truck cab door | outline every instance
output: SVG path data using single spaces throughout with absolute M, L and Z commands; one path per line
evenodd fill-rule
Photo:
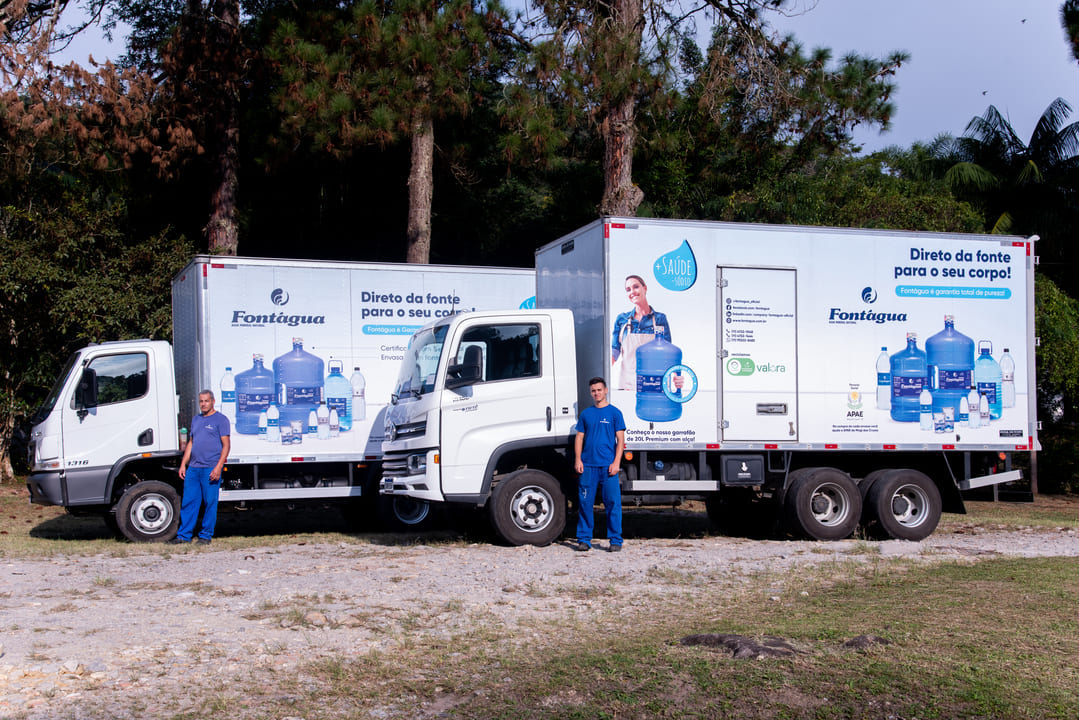
M 544 315 L 503 322 L 485 318 L 462 325 L 449 350 L 450 360 L 441 408 L 441 458 L 442 492 L 446 495 L 479 493 L 489 460 L 498 448 L 508 443 L 554 437 L 555 384 L 552 359 L 551 318 Z
M 151 363 L 148 350 L 141 349 L 98 354 L 87 359 L 81 370 L 76 372 L 67 396 L 62 401 L 63 466 L 68 480 L 68 500 L 72 505 L 104 502 L 102 475 L 107 475 L 116 461 L 126 456 L 158 450 L 161 443 L 155 394 L 151 392 L 150 371 Z

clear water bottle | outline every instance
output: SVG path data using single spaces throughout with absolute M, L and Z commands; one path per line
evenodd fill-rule
M 221 406 L 219 410 L 233 421 L 236 421 L 237 390 L 236 381 L 231 366 L 226 366 L 224 374 L 220 382 L 221 400 Z
M 975 364 L 974 349 L 974 340 L 955 330 L 953 315 L 944 315 L 944 329 L 928 339 L 925 344 L 931 393 L 933 398 L 933 413 L 942 412 L 944 407 L 956 407 L 960 398 L 966 395 L 971 382 Z
M 907 333 L 907 348 L 892 355 L 889 360 L 892 382 L 891 404 L 890 417 L 897 422 L 920 422 L 920 398 L 923 388 L 927 387 L 927 361 L 925 352 L 917 348 L 917 333 Z
M 278 443 L 281 439 L 280 426 L 281 420 L 280 411 L 276 403 L 272 402 L 266 411 L 267 426 L 266 441 L 273 443 Z
M 967 399 L 969 411 L 968 420 L 970 428 L 975 429 L 981 426 L 980 405 L 980 397 L 976 387 L 971 386 Z
M 886 346 L 881 347 L 881 352 L 876 361 L 877 383 L 876 404 L 878 410 L 891 410 L 891 404 L 892 382 L 891 375 L 890 362 Z
M 1002 374 L 1001 367 L 992 356 L 992 345 L 990 341 L 984 340 L 979 342 L 979 355 L 975 364 L 974 379 L 979 393 L 988 398 L 990 418 L 994 420 L 1001 418 L 1003 396 L 1002 387 Z
M 366 419 L 365 378 L 361 372 L 360 367 L 356 366 L 350 380 L 352 391 L 351 421 L 362 421 Z
M 302 338 L 293 338 L 291 351 L 276 358 L 272 364 L 276 390 L 276 398 L 282 422 L 289 422 L 296 420 L 306 423 L 309 412 L 323 400 L 324 364 L 321 359 L 303 349 Z
M 1015 379 L 1015 364 L 1014 360 L 1010 354 L 1008 348 L 1005 348 L 999 362 L 1002 375 L 1002 408 L 1009 408 L 1015 407 L 1016 402 Z
M 318 424 L 317 421 L 317 413 L 313 410 L 309 412 L 307 423 L 306 434 L 311 435 L 317 435 Z
M 960 400 L 956 422 L 957 425 L 963 427 L 970 427 L 969 400 L 967 396 L 963 396 Z
M 339 437 L 341 428 L 340 421 L 336 408 L 330 408 L 328 421 L 329 435 L 331 439 Z
M 330 410 L 336 410 L 340 423 L 340 430 L 347 431 L 352 428 L 353 387 L 350 381 L 343 376 L 343 362 L 331 359 L 327 364 L 330 373 L 325 380 L 325 393 L 326 403 Z
M 928 387 L 923 387 L 918 397 L 919 407 L 919 421 L 921 430 L 934 430 L 933 405 L 933 399 Z
M 681 416 L 682 409 L 681 403 L 671 399 L 663 385 L 663 377 L 671 367 L 681 364 L 682 352 L 678 347 L 665 340 L 662 336 L 657 334 L 654 339 L 638 347 L 636 351 L 636 413 L 639 418 L 651 422 L 662 422 L 676 420 Z M 679 390 L 670 393 L 676 396 L 680 394 Z
M 317 437 L 320 439 L 329 439 L 329 416 L 330 414 L 325 402 L 320 402 L 316 411 L 317 427 Z
M 986 393 L 982 392 L 981 391 L 979 401 L 979 412 L 980 418 L 979 420 L 980 426 L 988 426 L 992 418 L 991 411 L 991 404 Z
M 251 368 L 237 374 L 235 378 L 236 392 L 236 415 L 234 427 L 239 434 L 262 434 L 263 427 L 260 423 L 260 418 L 267 409 L 274 396 L 274 387 L 273 372 L 263 366 L 263 354 L 253 354 Z
M 259 440 L 265 441 L 268 440 L 268 410 L 262 410 L 259 415 L 257 429 L 257 433 Z

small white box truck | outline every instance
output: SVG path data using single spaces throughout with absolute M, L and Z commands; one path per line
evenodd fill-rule
M 377 500 L 384 410 L 411 334 L 430 320 L 464 310 L 533 306 L 534 271 L 526 269 L 313 261 L 197 256 L 172 281 L 173 343 L 145 340 L 110 342 L 82 348 L 71 356 L 47 398 L 32 419 L 29 487 L 31 502 L 63 506 L 74 514 L 98 514 L 132 541 L 166 541 L 175 535 L 182 484 L 176 472 L 200 390 L 215 392 L 218 409 L 232 422 L 231 446 L 219 498 L 224 507 L 270 502 Z M 402 523 L 420 522 L 428 510 L 426 502 L 407 501 L 390 507 Z
M 627 426 L 621 483 L 626 503 L 651 503 L 704 498 L 710 515 L 723 525 L 766 514 L 797 534 L 819 539 L 846 538 L 862 523 L 879 535 L 917 540 L 933 532 L 943 510 L 963 512 L 960 490 L 1021 478 L 1010 466 L 1011 452 L 1038 448 L 1034 372 L 1033 238 L 621 218 L 605 218 L 536 251 L 537 309 L 466 313 L 434 322 L 417 332 L 409 345 L 388 414 L 381 493 L 486 508 L 495 531 L 509 544 L 546 544 L 561 536 L 574 483 L 572 442 L 577 414 L 590 404 L 588 378 L 606 377 L 612 403 L 623 411 Z

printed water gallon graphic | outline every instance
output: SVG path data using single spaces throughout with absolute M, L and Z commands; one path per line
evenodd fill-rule
M 235 377 L 237 407 L 234 428 L 238 433 L 251 435 L 260 434 L 259 418 L 268 408 L 274 396 L 274 385 L 273 372 L 263 366 L 263 355 L 253 354 L 251 368 L 239 373 Z M 265 431 L 264 425 L 261 431 Z
M 979 344 L 979 354 L 975 363 L 974 374 L 974 379 L 978 394 L 988 399 L 989 419 L 994 420 L 1001 418 L 1003 401 L 1003 376 L 1001 368 L 997 361 L 992 357 L 992 342 L 983 339 Z M 986 418 L 983 411 L 982 415 L 983 425 Z
M 282 425 L 296 420 L 306 425 L 309 413 L 312 409 L 316 410 L 323 399 L 324 371 L 324 363 L 321 359 L 303 349 L 302 338 L 293 338 L 293 350 L 273 360 L 273 368 L 278 408 Z
M 933 413 L 941 413 L 945 407 L 958 408 L 960 399 L 967 395 L 973 375 L 974 367 L 974 340 L 955 330 L 953 315 L 945 315 L 944 320 L 944 329 L 931 337 L 925 343 Z
M 694 284 L 697 278 L 697 263 L 693 252 L 687 240 L 684 240 L 678 248 L 659 257 L 653 264 L 653 273 L 660 285 L 666 289 L 678 292 L 687 290 Z
M 341 431 L 348 431 L 352 428 L 353 410 L 353 387 L 349 379 L 344 377 L 343 373 L 344 365 L 341 361 L 331 359 L 328 363 L 329 374 L 325 380 L 325 395 L 327 406 L 332 410 L 336 410 L 339 419 Z
M 923 389 L 927 384 L 928 363 L 926 353 L 917 348 L 917 333 L 907 333 L 907 347 L 889 357 L 892 380 L 892 394 L 890 415 L 893 420 L 901 422 L 918 422 L 920 418 L 920 397 Z
M 636 414 L 640 419 L 652 422 L 666 422 L 681 418 L 682 404 L 690 400 L 697 390 L 696 377 L 690 369 L 682 364 L 682 350 L 659 335 L 655 335 L 655 339 L 638 347 L 636 351 Z

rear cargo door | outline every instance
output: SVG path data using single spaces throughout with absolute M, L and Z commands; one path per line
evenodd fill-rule
M 797 371 L 796 271 L 788 269 L 719 267 L 718 271 L 719 363 L 718 373 L 721 380 L 719 416 L 721 420 L 720 437 L 725 441 L 793 442 L 798 440 Z

